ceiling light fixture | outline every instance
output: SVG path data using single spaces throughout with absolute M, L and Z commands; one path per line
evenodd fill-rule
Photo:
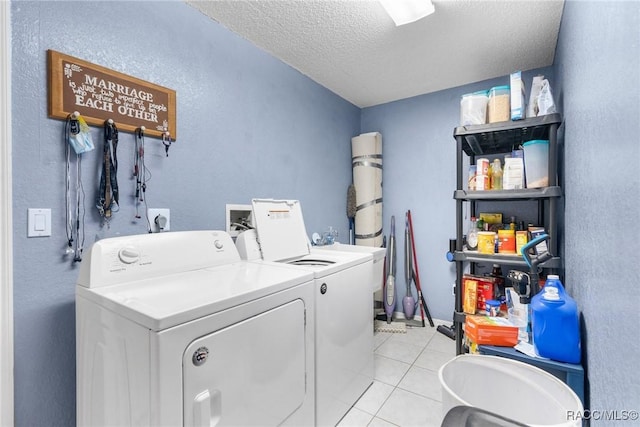
M 427 16 L 434 13 L 435 9 L 431 0 L 378 0 L 393 20 L 396 26 L 399 26 L 414 22 Z

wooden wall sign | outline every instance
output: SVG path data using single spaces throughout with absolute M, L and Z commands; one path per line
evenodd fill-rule
M 63 119 L 75 111 L 79 112 L 88 124 L 103 126 L 106 119 L 113 119 L 119 130 L 132 132 L 145 125 L 145 134 L 161 137 L 165 130 L 169 131 L 172 139 L 176 140 L 176 91 L 123 74 L 52 50 L 48 50 L 49 108 L 49 117 Z

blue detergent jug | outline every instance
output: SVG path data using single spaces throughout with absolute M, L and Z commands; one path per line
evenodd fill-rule
M 531 317 L 534 348 L 539 356 L 562 362 L 578 364 L 581 359 L 579 316 L 576 303 L 566 292 L 558 276 L 549 274 L 543 289 L 531 299 Z

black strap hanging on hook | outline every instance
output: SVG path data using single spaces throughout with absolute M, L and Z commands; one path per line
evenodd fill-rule
M 133 175 L 136 179 L 135 198 L 136 211 L 135 218 L 140 219 L 141 217 L 138 209 L 139 203 L 145 201 L 146 184 L 147 176 L 147 172 L 144 159 L 144 154 L 145 146 L 144 135 L 145 127 L 136 128 L 135 135 L 134 170 Z
M 134 165 L 133 176 L 136 181 L 134 201 L 136 208 L 135 218 L 139 219 L 141 216 L 139 215 L 138 206 L 140 201 L 141 179 L 140 165 L 141 161 L 142 152 L 142 148 L 141 144 L 143 136 L 143 128 L 138 128 L 135 132 L 134 157 Z
M 144 178 L 144 132 L 145 128 L 141 127 L 136 129 L 135 134 L 134 169 L 133 175 L 136 179 L 136 187 L 135 196 L 136 200 L 143 201 L 143 199 L 140 193 L 142 186 Z
M 117 176 L 117 169 L 118 165 L 117 158 L 118 132 L 117 128 L 113 120 L 109 119 L 104 124 L 103 164 L 98 194 L 97 207 L 101 215 L 108 221 L 113 213 L 119 211 L 119 200 Z
M 143 125 L 135 130 L 135 141 L 134 164 L 133 176 L 136 180 L 135 195 L 135 218 L 141 220 L 142 216 L 139 212 L 139 207 L 140 203 L 144 203 L 144 216 L 146 219 L 148 232 L 151 233 L 151 227 L 147 211 L 147 202 L 146 195 L 147 183 L 151 178 L 151 172 L 147 167 L 145 161 L 145 142 L 144 133 L 146 129 Z
M 70 155 L 71 149 L 69 141 L 71 136 L 80 133 L 79 124 L 75 114 L 69 114 L 66 120 L 64 132 L 64 139 L 66 162 L 66 190 L 65 194 L 66 212 L 66 234 L 68 242 L 68 247 L 66 248 L 65 255 L 74 254 L 75 252 L 73 248 L 74 239 L 73 232 L 75 223 L 71 207 L 71 159 Z

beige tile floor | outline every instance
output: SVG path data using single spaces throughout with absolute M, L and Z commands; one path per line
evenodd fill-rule
M 375 332 L 375 369 L 374 382 L 339 423 L 337 427 L 382 427 L 387 426 L 414 427 L 440 426 L 442 421 L 441 387 L 438 378 L 438 368 L 455 356 L 455 342 L 427 324 L 425 328 L 407 328 L 407 333 Z M 435 324 L 443 323 L 434 320 Z

